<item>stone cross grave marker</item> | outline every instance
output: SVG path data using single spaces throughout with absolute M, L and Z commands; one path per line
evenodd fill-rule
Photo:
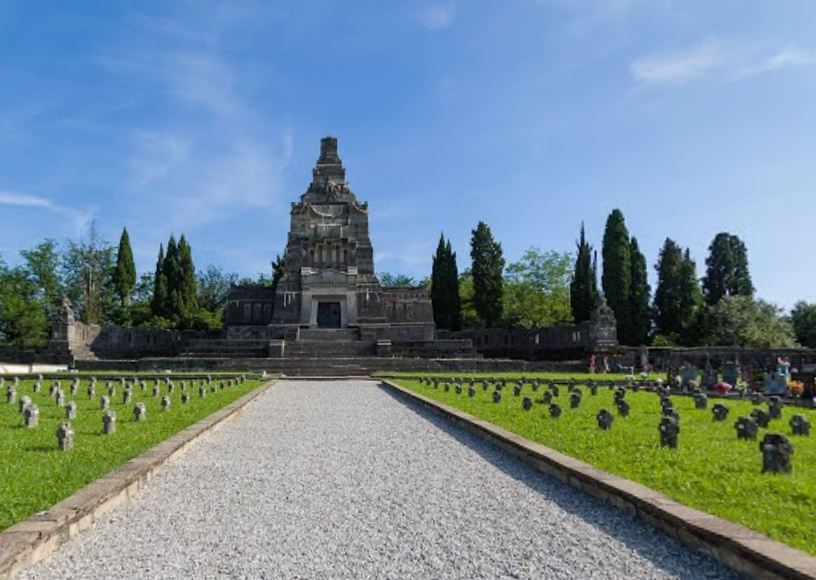
M 787 437 L 781 434 L 775 433 L 767 433 L 759 445 L 762 456 L 763 464 L 761 473 L 771 472 L 772 473 L 789 473 L 792 471 L 791 458 L 793 454 L 793 447 Z

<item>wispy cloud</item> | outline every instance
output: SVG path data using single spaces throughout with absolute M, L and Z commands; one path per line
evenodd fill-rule
M 453 22 L 455 18 L 455 10 L 452 5 L 442 4 L 434 4 L 426 8 L 420 16 L 420 22 L 426 29 L 433 30 L 439 30 L 449 27 Z
M 52 199 L 45 197 L 17 191 L 0 190 L 0 205 L 10 206 L 22 208 L 41 209 L 67 216 L 72 220 L 76 234 L 83 233 L 94 216 L 95 212 L 89 209 L 81 209 L 64 206 L 54 202 Z
M 715 42 L 707 42 L 695 47 L 672 53 L 647 55 L 637 59 L 630 65 L 630 73 L 633 79 L 642 85 L 683 86 L 696 81 L 705 80 L 713 80 L 723 82 L 731 82 L 789 67 L 811 65 L 816 64 L 816 54 L 810 54 L 791 48 L 787 48 L 763 53 L 743 47 L 731 47 Z

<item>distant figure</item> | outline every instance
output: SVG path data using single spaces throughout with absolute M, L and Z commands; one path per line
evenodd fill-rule
M 596 358 L 594 354 L 593 353 L 590 357 L 589 362 L 589 373 L 594 374 L 595 374 L 596 370 Z
M 608 374 L 610 370 L 609 365 L 608 357 L 605 355 L 603 358 L 603 372 Z

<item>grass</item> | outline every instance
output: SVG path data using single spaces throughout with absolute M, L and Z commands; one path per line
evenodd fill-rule
M 568 390 L 562 387 L 558 398 L 552 399 L 563 408 L 560 419 L 550 419 L 546 405 L 540 402 L 544 387 L 534 394 L 531 385 L 525 385 L 519 398 L 513 395 L 513 384 L 508 383 L 499 404 L 492 403 L 492 386 L 485 392 L 477 382 L 475 398 L 468 398 L 466 387 L 459 396 L 453 387 L 446 393 L 441 382 L 438 389 L 409 380 L 398 380 L 399 384 L 433 399 L 454 407 L 602 469 L 653 488 L 684 504 L 744 525 L 779 541 L 816 555 L 816 443 L 812 437 L 792 437 L 788 422 L 793 414 L 805 414 L 816 429 L 816 411 L 785 406 L 781 419 L 771 421 L 769 430 L 789 435 L 794 448 L 792 475 L 761 474 L 762 460 L 758 442 L 768 430 L 760 429 L 757 441 L 737 440 L 734 425 L 737 417 L 750 414 L 754 407 L 749 401 L 710 399 L 708 410 L 695 410 L 693 398 L 684 396 L 671 397 L 680 417 L 679 448 L 660 448 L 658 428 L 661 412 L 658 395 L 648 392 L 629 392 L 626 397 L 631 406 L 629 418 L 618 417 L 613 400 L 613 391 L 603 387 L 595 397 L 584 387 L 581 407 L 570 409 Z M 598 428 L 595 415 L 603 407 L 616 415 L 612 429 L 606 432 Z M 713 422 L 711 408 L 715 402 L 724 402 L 731 412 L 725 422 Z M 530 411 L 524 412 L 520 402 L 526 396 L 537 402 Z
M 628 375 L 621 373 L 608 373 L 592 375 L 584 372 L 541 372 L 537 371 L 523 372 L 513 371 L 515 372 L 482 372 L 468 373 L 466 376 L 475 378 L 517 379 L 522 378 L 530 379 L 534 378 L 564 381 L 571 379 L 584 380 L 591 378 L 597 381 L 625 381 Z M 378 378 L 406 378 L 422 376 L 431 376 L 443 378 L 454 378 L 464 376 L 461 372 L 385 372 L 372 375 Z M 652 373 L 648 380 L 666 379 L 665 373 Z
M 117 415 L 116 432 L 108 436 L 102 433 L 102 412 L 99 398 L 108 392 L 104 379 L 97 382 L 95 399 L 89 401 L 86 390 L 89 380 L 83 379 L 75 396 L 71 396 L 69 387 L 72 381 L 61 381 L 66 403 L 72 399 L 78 406 L 76 419 L 70 421 L 75 433 L 75 448 L 66 453 L 57 450 L 56 428 L 65 420 L 65 408 L 57 406 L 49 391 L 52 380 L 46 376 L 38 393 L 33 393 L 34 380 L 21 381 L 16 397 L 28 396 L 40 409 L 39 425 L 35 428 L 25 428 L 17 403 L 6 404 L 6 387 L 12 382 L 7 380 L 1 391 L 0 414 L 0 530 L 48 508 L 93 481 L 187 427 L 258 387 L 263 381 L 249 379 L 243 384 L 208 393 L 204 399 L 199 397 L 198 388 L 188 388 L 191 394 L 190 403 L 182 405 L 180 381 L 175 379 L 169 411 L 161 411 L 160 399 L 168 392 L 162 382 L 161 396 L 152 397 L 152 381 L 148 381 L 146 391 L 134 386 L 132 402 L 122 405 L 122 386 L 116 381 L 116 393 L 111 399 L 111 408 Z M 147 405 L 147 421 L 140 423 L 134 422 L 133 407 L 139 401 Z

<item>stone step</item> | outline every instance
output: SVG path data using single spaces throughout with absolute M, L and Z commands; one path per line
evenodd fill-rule
M 360 339 L 360 333 L 359 328 L 320 329 L 318 328 L 300 328 L 297 341 L 352 341 Z
M 299 340 L 297 341 L 286 341 L 284 348 L 284 357 L 302 358 L 319 357 L 367 356 L 374 355 L 376 348 L 376 344 L 372 341 L 363 341 L 359 340 L 347 341 Z

